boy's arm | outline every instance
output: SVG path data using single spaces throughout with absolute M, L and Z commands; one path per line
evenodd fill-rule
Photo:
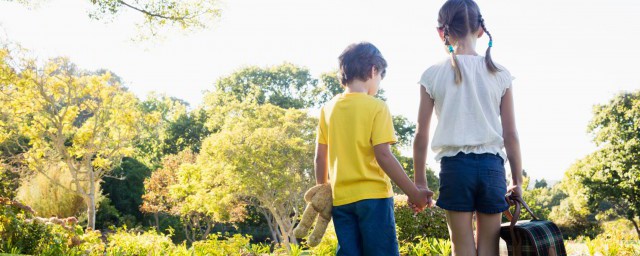
M 431 192 L 427 190 L 419 190 L 406 174 L 400 164 L 391 152 L 389 143 L 383 143 L 374 146 L 374 151 L 377 162 L 384 171 L 401 189 L 409 198 L 409 201 L 421 208 L 425 207 L 427 203 L 427 198 Z
M 522 195 L 522 182 L 523 184 L 522 169 L 521 156 L 519 138 L 515 123 L 514 102 L 511 88 L 508 88 L 502 98 L 500 107 L 501 111 L 501 119 L 503 131 L 504 144 L 507 152 L 507 156 L 509 161 L 512 175 L 512 182 L 510 190 L 515 190 L 516 194 Z
M 426 91 L 425 86 L 420 86 L 420 105 L 418 115 L 418 120 L 414 142 L 413 151 L 413 155 L 415 172 L 414 183 L 420 188 L 428 188 L 426 176 L 426 162 L 429 139 L 429 135 L 430 123 L 434 106 L 434 101 Z
M 317 143 L 316 150 L 315 158 L 315 162 L 314 169 L 315 167 L 316 184 L 323 184 L 328 183 L 327 157 L 328 148 L 326 144 Z

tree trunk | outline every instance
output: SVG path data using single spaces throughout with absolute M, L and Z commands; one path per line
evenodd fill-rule
M 189 242 L 190 241 L 192 244 L 194 241 L 192 237 L 190 237 L 189 232 L 189 230 L 188 232 L 190 224 L 188 220 L 188 218 L 186 222 L 185 220 L 185 225 L 183 225 L 184 233 L 185 231 L 185 236 Z
M 155 226 L 157 232 L 161 231 L 159 229 L 159 214 L 158 212 L 154 212 Z
M 640 229 L 637 223 L 634 218 L 636 217 L 634 216 L 633 216 L 630 218 L 629 219 L 633 224 L 637 233 L 639 240 L 640 238 Z
M 272 212 L 273 215 L 280 231 L 281 236 L 280 237 L 281 240 L 284 248 L 287 250 L 287 253 L 290 253 L 291 251 L 289 240 L 289 236 L 285 229 L 284 224 L 281 219 L 277 214 Z
M 206 222 L 207 226 L 207 227 L 204 234 L 203 239 L 205 240 L 207 239 L 209 234 L 211 230 L 215 225 L 215 223 L 211 223 L 213 222 L 211 220 L 207 218 Z
M 278 237 L 276 229 L 277 228 L 274 224 L 273 222 L 273 218 L 267 211 L 262 208 L 259 208 L 261 212 L 267 221 L 270 231 L 272 238 L 274 243 L 279 243 Z
M 95 195 L 96 187 L 95 188 L 94 174 L 95 174 L 93 169 L 91 169 L 87 172 L 89 172 L 89 181 L 88 202 L 88 223 L 87 227 L 93 229 L 91 230 L 95 230 L 96 207 Z

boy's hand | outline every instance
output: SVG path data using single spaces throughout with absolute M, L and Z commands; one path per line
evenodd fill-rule
M 420 188 L 418 189 L 418 193 L 415 197 L 409 197 L 409 204 L 416 213 L 419 212 L 423 211 L 425 207 L 431 207 L 433 201 L 432 200 L 434 193 L 430 190 L 426 188 Z

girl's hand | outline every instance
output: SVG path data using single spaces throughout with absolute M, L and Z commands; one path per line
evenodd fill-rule
M 522 190 L 522 186 L 520 185 L 510 185 L 508 188 L 507 192 L 512 194 L 513 195 L 522 197 L 523 193 Z M 510 201 L 512 200 L 507 200 L 510 205 L 514 205 L 516 203 L 512 201 Z

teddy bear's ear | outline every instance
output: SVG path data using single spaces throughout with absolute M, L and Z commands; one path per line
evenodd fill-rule
M 311 188 L 305 193 L 304 198 L 306 202 L 310 202 L 317 191 L 322 188 L 322 183 Z

